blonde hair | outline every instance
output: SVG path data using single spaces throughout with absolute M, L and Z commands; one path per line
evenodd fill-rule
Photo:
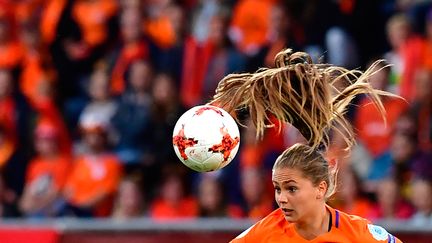
M 368 94 L 383 116 L 385 112 L 379 95 L 396 96 L 387 92 L 375 89 L 367 82 L 369 77 L 383 68 L 376 68 L 381 61 L 374 62 L 364 73 L 358 70 L 350 70 L 340 67 L 327 64 L 314 64 L 310 56 L 303 52 L 294 52 L 290 49 L 285 49 L 278 53 L 275 58 L 276 68 L 263 68 L 254 73 L 230 74 L 220 81 L 215 94 L 211 103 L 224 109 L 235 117 L 236 111 L 244 109 L 248 110 L 251 120 L 257 131 L 257 137 L 261 137 L 264 133 L 266 128 L 274 126 L 271 120 L 272 116 L 276 117 L 279 123 L 288 122 L 298 129 L 310 146 L 309 152 L 321 147 L 327 147 L 329 142 L 329 132 L 333 129 L 345 135 L 345 140 L 349 148 L 355 143 L 354 136 L 349 121 L 344 117 L 347 107 L 355 96 L 359 94 Z

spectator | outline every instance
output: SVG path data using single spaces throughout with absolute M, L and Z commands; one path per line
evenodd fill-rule
M 113 95 L 119 95 L 126 91 L 129 85 L 125 79 L 125 77 L 132 63 L 142 59 L 148 59 L 149 55 L 149 50 L 147 42 L 143 39 L 143 34 L 141 30 L 142 15 L 138 9 L 128 9 L 130 8 L 122 10 L 120 17 L 120 27 L 121 37 L 122 37 L 120 46 L 117 48 L 115 57 L 113 59 L 113 65 L 111 75 L 111 87 L 110 89 Z
M 133 175 L 123 178 L 120 184 L 115 201 L 114 208 L 112 215 L 113 218 L 119 220 L 126 220 L 132 218 L 140 217 L 145 216 L 145 209 L 146 207 L 145 202 L 141 188 L 142 183 L 140 177 Z
M 67 125 L 56 101 L 58 100 L 56 87 L 57 75 L 45 45 L 43 45 L 40 34 L 34 23 L 23 23 L 20 29 L 20 36 L 25 48 L 25 52 L 22 70 L 19 80 L 19 90 L 29 102 L 32 107 L 38 114 L 41 120 L 49 120 L 56 127 L 58 135 L 57 139 L 60 145 L 59 149 L 65 153 L 71 153 L 71 140 L 70 135 L 67 129 Z
M 64 187 L 63 193 L 66 203 L 66 207 L 64 210 L 64 215 L 74 215 L 80 217 L 86 217 L 97 216 L 95 217 L 107 216 L 111 213 L 113 198 L 120 182 L 122 171 L 122 166 L 117 156 L 108 149 L 107 138 L 107 128 L 108 124 L 104 120 L 100 119 L 96 113 L 82 118 L 80 122 L 80 126 L 82 133 L 83 144 L 84 148 L 82 154 L 78 155 L 75 160 L 69 176 Z
M 188 28 L 187 16 L 184 10 L 179 4 L 173 3 L 170 1 L 157 1 L 156 9 L 148 8 L 150 17 L 153 11 L 158 12 L 159 7 L 167 15 L 161 17 L 163 20 L 162 24 L 165 25 L 155 29 L 157 33 L 166 33 L 165 37 L 168 41 L 167 45 L 159 42 L 161 41 L 153 39 L 154 44 L 151 50 L 151 57 L 155 66 L 155 69 L 159 72 L 163 72 L 168 73 L 173 76 L 175 81 L 180 81 L 182 76 L 182 70 L 185 48 L 185 40 L 189 33 L 187 32 Z
M 61 106 L 65 105 L 64 109 L 69 109 L 70 102 L 76 102 L 75 99 L 83 97 L 83 91 L 81 86 L 83 76 L 85 76 L 85 70 L 90 66 L 82 65 L 84 61 L 90 54 L 90 48 L 81 41 L 81 30 L 79 26 L 72 16 L 72 10 L 76 1 L 58 0 L 48 0 L 43 8 L 40 25 L 42 39 L 49 51 L 55 68 L 59 77 L 56 89 L 59 95 Z
M 251 167 L 242 169 L 241 174 L 241 191 L 245 202 L 242 209 L 246 212 L 246 217 L 253 219 L 257 219 L 261 218 L 269 213 L 273 211 L 273 201 L 270 194 L 268 194 L 267 187 L 266 185 L 262 183 L 264 181 L 263 172 L 256 167 Z
M 118 5 L 116 0 L 76 0 L 70 2 L 66 8 L 66 14 L 71 24 L 75 26 L 77 33 L 73 36 L 65 41 L 63 47 L 67 54 L 69 59 L 74 62 L 80 74 L 87 77 L 96 61 L 103 57 L 108 49 L 107 48 L 111 46 L 118 34 L 118 24 L 117 18 Z M 79 90 L 83 93 L 84 90 Z M 77 77 L 80 79 L 83 77 Z
M 377 202 L 373 206 L 370 215 L 367 217 L 372 220 L 380 220 L 384 219 L 391 220 L 406 220 L 410 218 L 413 214 L 413 209 L 411 205 L 401 196 L 400 189 L 399 185 L 395 178 L 388 177 L 383 179 L 379 182 L 378 187 L 376 192 Z
M 183 74 L 180 89 L 182 102 L 187 108 L 198 104 L 204 103 L 211 98 L 218 83 L 224 76 L 230 73 L 244 70 L 246 63 L 245 57 L 240 54 L 230 43 L 227 34 L 227 21 L 226 16 L 220 14 L 213 17 L 210 22 L 208 27 L 209 31 L 208 39 L 201 44 L 192 38 L 188 39 L 185 44 L 185 51 L 183 59 Z
M 400 133 L 396 133 L 393 137 L 390 150 L 382 155 L 372 162 L 369 173 L 367 183 L 370 190 L 374 190 L 377 182 L 379 184 L 381 179 L 386 178 L 390 176 L 394 176 L 403 187 L 410 179 L 412 175 L 411 170 L 413 164 L 421 155 L 417 149 L 416 140 L 415 138 L 409 135 Z
M 239 218 L 243 216 L 243 212 L 240 207 L 232 204 L 228 204 L 226 196 L 223 186 L 219 179 L 214 175 L 206 175 L 202 175 L 199 181 L 197 197 L 198 197 L 198 215 L 201 217 L 220 217 Z
M 386 30 L 387 34 L 387 39 L 390 46 L 390 50 L 385 53 L 383 57 L 390 63 L 393 65 L 390 70 L 389 90 L 397 94 L 401 94 L 400 85 L 402 78 L 404 67 L 405 62 L 404 57 L 404 47 L 409 40 L 411 33 L 411 27 L 409 22 L 406 16 L 402 14 L 398 14 L 391 17 L 387 22 Z
M 19 204 L 22 212 L 29 217 L 52 217 L 58 215 L 60 208 L 60 195 L 69 172 L 71 159 L 69 153 L 62 153 L 59 144 L 59 132 L 56 126 L 47 120 L 40 120 L 34 134 L 35 138 L 35 147 L 37 155 L 31 159 L 27 172 L 26 181 L 24 191 Z
M 152 99 L 150 128 L 151 132 L 151 142 L 149 145 L 151 148 L 152 161 L 147 161 L 144 167 L 144 176 L 145 184 L 150 188 L 156 188 L 160 183 L 162 170 L 167 166 L 179 163 L 178 159 L 175 154 L 172 145 L 172 135 L 174 127 L 178 119 L 186 110 L 182 105 L 176 92 L 177 88 L 173 79 L 173 77 L 165 73 L 160 73 L 155 76 L 153 82 L 154 84 L 151 90 Z M 155 191 L 150 193 L 154 195 Z
M 396 14 L 390 18 L 387 23 L 387 30 L 389 41 L 393 49 L 391 53 L 390 51 L 385 58 L 389 60 L 390 63 L 395 63 L 395 67 L 393 75 L 393 91 L 410 101 L 412 100 L 414 92 L 413 91 L 414 86 L 413 81 L 414 76 L 417 69 L 421 64 L 421 51 L 423 42 L 421 37 L 420 37 L 413 32 L 411 24 L 405 14 Z
M 190 219 L 197 217 L 198 213 L 198 208 L 196 199 L 192 196 L 187 195 L 186 188 L 185 180 L 186 178 L 177 172 L 172 172 L 166 174 L 161 184 L 160 194 L 152 203 L 150 211 L 150 215 L 153 219 L 158 220 Z
M 417 178 L 412 181 L 411 187 L 412 185 L 411 201 L 415 208 L 416 212 L 409 222 L 415 226 L 428 226 L 432 225 L 432 185 L 430 179 L 432 178 Z
M 177 120 L 186 110 L 181 104 L 177 93 L 175 92 L 177 88 L 173 79 L 173 77 L 165 73 L 158 73 L 155 77 L 153 86 L 151 92 L 153 102 L 152 105 L 152 128 L 153 134 L 152 136 L 154 139 L 152 143 L 156 156 L 157 160 L 162 161 L 167 160 L 172 160 L 175 158 L 172 149 L 168 147 L 172 146 L 172 131 Z
M 149 148 L 151 142 L 148 138 L 150 134 L 151 107 L 152 103 L 151 90 L 153 69 L 147 61 L 136 61 L 132 63 L 129 77 L 130 79 L 130 88 L 122 96 L 119 101 L 117 110 L 112 119 L 112 124 L 119 137 L 115 147 L 116 152 L 123 163 L 133 166 L 138 164 L 142 164 L 146 160 L 151 159 Z
M 98 113 L 101 118 L 106 121 L 110 121 L 114 115 L 117 110 L 117 104 L 111 95 L 109 87 L 109 77 L 106 68 L 103 63 L 96 66 L 90 77 L 90 81 L 88 91 L 90 99 L 89 101 L 80 115 L 82 117 L 86 116 L 93 113 Z M 115 139 L 112 131 L 108 134 L 111 135 L 108 139 Z
M 339 183 L 339 189 L 336 195 L 336 208 L 349 214 L 357 215 L 365 218 L 369 217 L 373 206 L 372 202 L 370 201 L 362 187 L 363 187 L 361 180 L 349 166 L 344 169 L 339 171 L 338 175 Z
M 75 0 L 73 1 L 68 1 L 61 14 L 56 38 L 52 46 L 54 60 L 58 70 L 61 84 L 58 88 L 67 88 L 63 91 L 69 95 L 70 100 L 67 99 L 67 112 L 74 108 L 80 112 L 85 102 L 86 94 L 87 78 L 96 62 L 100 59 L 103 58 L 117 40 L 118 32 L 118 24 L 117 17 L 118 5 L 116 0 Z M 65 68 L 62 64 L 68 65 Z M 72 127 L 75 128 L 75 122 Z
M 361 143 L 363 143 L 374 159 L 381 155 L 387 150 L 391 140 L 393 127 L 397 119 L 408 107 L 407 102 L 399 98 L 389 97 L 382 97 L 383 106 L 386 111 L 386 117 L 382 117 L 375 106 L 368 97 L 364 97 L 360 102 L 356 111 L 354 121 L 354 125 L 358 132 L 358 138 Z M 375 70 L 383 69 L 371 77 L 371 84 L 375 89 L 386 90 L 388 86 L 389 78 L 389 67 L 384 67 L 385 63 L 381 63 Z

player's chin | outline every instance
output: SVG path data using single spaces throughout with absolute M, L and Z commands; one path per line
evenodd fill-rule
M 297 221 L 298 218 L 296 212 L 292 210 L 290 211 L 284 211 L 283 209 L 284 214 L 284 218 L 288 221 L 290 222 L 294 222 Z
M 295 223 L 297 221 L 297 217 L 289 216 L 284 216 L 285 220 L 291 223 Z

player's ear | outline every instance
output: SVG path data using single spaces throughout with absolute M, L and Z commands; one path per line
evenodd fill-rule
M 328 186 L 326 182 L 324 181 L 322 181 L 318 184 L 317 189 L 316 199 L 323 199 L 325 196 Z

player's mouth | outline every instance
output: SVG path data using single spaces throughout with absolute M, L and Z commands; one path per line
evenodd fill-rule
M 284 208 L 282 208 L 282 210 L 285 216 L 291 216 L 294 211 L 295 210 Z

